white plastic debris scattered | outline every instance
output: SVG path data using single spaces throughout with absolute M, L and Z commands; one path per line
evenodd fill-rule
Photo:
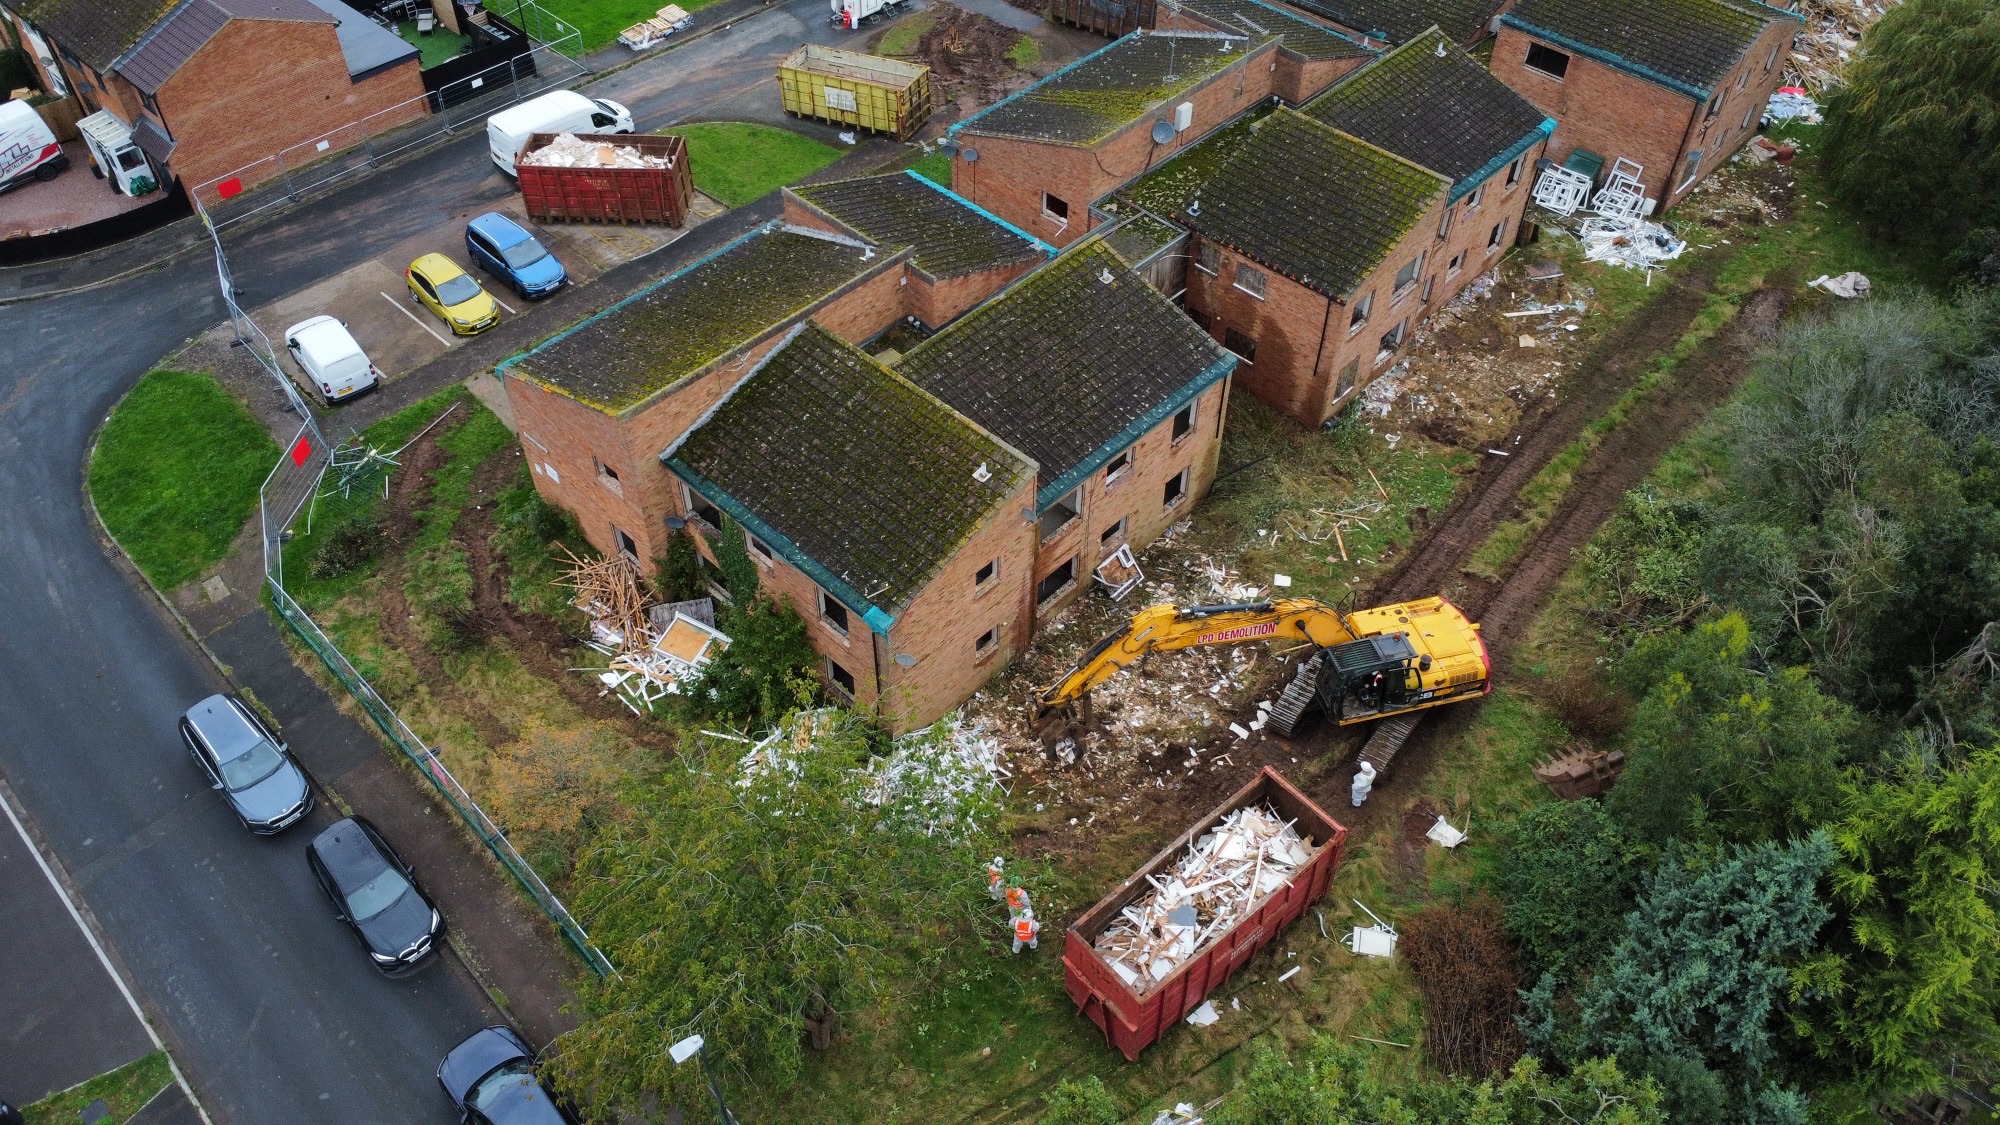
M 1807 283 L 1809 287 L 1815 287 L 1843 299 L 1865 298 L 1870 294 L 1871 284 L 1867 277 L 1859 272 L 1850 271 L 1836 277 L 1824 275 Z
M 545 146 L 523 155 L 521 162 L 525 166 L 544 167 L 643 168 L 673 168 L 671 157 L 648 155 L 635 146 L 583 140 L 575 134 L 566 132 L 559 134 Z
M 1250 806 L 1227 813 L 1215 827 L 1195 841 L 1174 865 L 1157 876 L 1145 876 L 1152 889 L 1126 906 L 1096 938 L 1093 945 L 1129 984 L 1141 995 L 1165 979 L 1213 939 L 1253 913 L 1259 902 L 1290 885 L 1296 873 L 1316 855 L 1319 848 L 1269 806 Z
M 1440 815 L 1427 833 L 1428 838 L 1448 849 L 1456 847 L 1466 839 L 1466 833 L 1450 825 L 1444 816 Z
M 1351 935 L 1341 941 L 1359 956 L 1392 957 L 1399 936 L 1396 930 L 1355 898 L 1354 904 L 1371 918 L 1375 924 L 1368 927 L 1354 927 Z
M 1239 740 L 1247 739 L 1252 732 L 1239 724 L 1232 722 L 1229 726 L 1229 728 Z
M 1277 978 L 1278 982 L 1282 983 L 1301 971 L 1302 966 L 1295 966 L 1283 973 Z
M 965 825 L 965 806 L 988 795 L 1012 774 L 1002 763 L 999 740 L 987 733 L 981 724 L 964 720 L 956 711 L 932 726 L 897 737 L 889 754 L 870 763 L 867 799 L 879 807 L 898 806 L 928 834 L 947 833 Z
M 1151 1125 L 1203 1125 L 1203 1119 L 1192 1104 L 1183 1102 L 1177 1104 L 1170 1110 L 1163 1110 L 1158 1113 Z
M 1585 249 L 1586 260 L 1649 270 L 1659 268 L 1661 263 L 1677 258 L 1686 250 L 1686 242 L 1676 238 L 1663 226 L 1641 219 L 1615 219 L 1599 216 L 1586 219 L 1579 228 L 1579 237 Z
M 1779 87 L 1770 97 L 1763 118 L 1772 123 L 1795 120 L 1803 124 L 1817 124 L 1822 122 L 1819 105 L 1804 88 L 1795 86 Z
M 1393 366 L 1369 384 L 1363 393 L 1363 409 L 1380 417 L 1387 417 L 1393 404 L 1402 393 L 1402 379 L 1409 372 L 1410 364 L 1409 359 L 1404 359 Z
M 1210 1026 L 1219 1020 L 1219 1014 L 1211 1002 L 1205 1000 L 1202 1004 L 1192 1011 L 1186 1018 L 1186 1022 L 1192 1026 L 1203 1027 Z
M 1292 584 L 1292 580 L 1291 576 L 1280 573 L 1273 574 L 1272 585 L 1279 588 L 1289 588 Z
M 1558 166 L 1551 166 L 1545 170 L 1537 181 L 1533 191 L 1533 201 L 1538 205 L 1561 216 L 1569 216 L 1582 206 L 1590 190 L 1592 182 L 1589 176 Z

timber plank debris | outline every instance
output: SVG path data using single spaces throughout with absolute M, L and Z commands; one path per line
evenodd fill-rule
M 729 644 L 731 639 L 714 627 L 712 606 L 705 608 L 678 603 L 668 615 L 656 615 L 639 585 L 637 567 L 622 555 L 592 560 L 582 558 L 565 549 L 570 568 L 556 583 L 574 591 L 570 604 L 589 618 L 589 647 L 609 658 L 605 667 L 575 669 L 596 676 L 605 694 L 617 693 L 624 704 L 635 713 L 652 711 L 665 696 L 679 692 L 679 684 Z

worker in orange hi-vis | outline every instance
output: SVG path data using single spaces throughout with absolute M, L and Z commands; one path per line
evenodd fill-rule
M 1024 909 L 1013 918 L 1013 934 L 1012 951 L 1017 954 L 1021 951 L 1024 945 L 1031 950 L 1038 947 L 1039 922 L 1035 918 L 1031 910 Z
M 1028 913 L 1032 910 L 1029 893 L 1022 887 L 1016 885 L 1007 887 L 1005 897 L 1011 916 L 1017 916 Z
M 989 894 L 996 901 L 1001 900 L 1005 889 L 1004 864 L 1002 859 L 996 856 L 987 866 L 986 870 L 989 882 Z

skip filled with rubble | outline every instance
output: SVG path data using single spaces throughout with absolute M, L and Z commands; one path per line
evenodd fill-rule
M 523 154 L 520 161 L 523 165 L 542 167 L 628 168 L 643 169 L 673 168 L 672 157 L 648 155 L 635 146 L 584 140 L 571 133 L 561 133 L 542 147 Z
M 1154 889 L 1125 907 L 1095 940 L 1095 947 L 1129 987 L 1142 995 L 1166 979 L 1213 940 L 1253 913 L 1260 902 L 1287 887 L 1319 850 L 1311 837 L 1303 837 L 1269 805 L 1253 805 L 1228 813 L 1216 827 L 1196 840 L 1179 860 L 1160 877 L 1146 876 Z

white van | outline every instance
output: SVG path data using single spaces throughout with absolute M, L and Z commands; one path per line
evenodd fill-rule
M 372 363 L 341 321 L 331 315 L 320 315 L 294 325 L 284 333 L 286 346 L 328 406 L 380 386 L 382 374 Z
M 44 182 L 52 180 L 69 165 L 69 159 L 40 115 L 25 100 L 0 101 L 0 192 L 33 178 Z
M 632 114 L 623 105 L 604 99 L 593 99 L 572 91 L 551 92 L 495 114 L 488 119 L 487 129 L 492 160 L 507 174 L 515 175 L 514 160 L 533 133 L 631 133 L 634 128 Z

